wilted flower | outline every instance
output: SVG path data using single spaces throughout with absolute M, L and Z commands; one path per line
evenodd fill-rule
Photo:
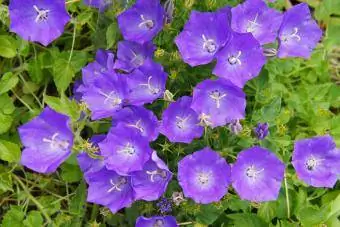
M 138 68 L 143 65 L 145 60 L 148 59 L 152 59 L 154 51 L 155 51 L 155 47 L 152 42 L 147 42 L 143 44 L 140 44 L 135 42 L 124 40 L 125 41 L 120 41 L 118 44 L 117 55 L 117 59 L 114 65 L 114 68 L 117 69 L 122 70 L 126 72 L 130 72 L 133 70 Z
M 261 45 L 274 42 L 276 40 L 278 31 L 282 21 L 282 14 L 274 9 L 270 8 L 261 0 L 248 0 L 241 4 L 240 4 L 232 9 L 232 28 L 235 32 L 244 33 L 251 33 L 255 38 Z
M 141 43 L 144 43 L 152 40 L 161 30 L 163 26 L 163 22 L 165 14 L 163 7 L 161 5 L 159 0 L 138 0 L 133 6 L 122 13 L 118 17 L 118 24 L 124 39 Z
M 233 134 L 237 135 L 243 130 L 242 125 L 241 125 L 239 120 L 233 120 L 228 126 L 228 127 Z
M 163 113 L 162 117 L 161 130 L 160 128 L 161 133 L 167 137 L 171 142 L 177 142 L 190 143 L 194 138 L 198 138 L 202 136 L 203 132 L 203 127 L 199 125 L 199 121 L 198 116 L 194 110 L 190 108 L 191 103 L 193 98 L 185 96 L 175 102 L 171 103 L 168 107 Z
M 224 10 L 217 12 L 204 12 L 192 11 L 189 19 L 185 25 L 183 31 L 176 37 L 175 42 L 179 50 L 183 60 L 185 62 L 192 66 L 195 66 L 209 63 L 214 59 L 216 54 L 229 40 L 231 31 L 228 22 L 228 15 Z
M 118 174 L 125 175 L 134 171 L 138 171 L 143 170 L 144 164 L 148 161 L 151 156 L 152 151 L 150 147 L 147 139 L 141 136 L 139 132 L 130 128 L 120 125 L 117 127 L 113 127 L 108 134 L 106 139 L 99 144 L 101 154 L 104 158 L 107 169 L 113 170 L 117 172 Z
M 231 174 L 232 183 L 233 187 L 240 197 L 242 199 L 249 200 L 255 202 L 259 202 L 275 200 L 277 199 L 284 175 L 285 166 L 283 162 L 278 159 L 273 153 L 266 149 L 257 146 L 242 151 L 238 154 L 236 162 L 232 165 Z
M 141 216 L 137 219 L 135 227 L 140 227 L 178 227 L 175 217 L 171 216 L 156 216 L 148 218 Z
M 278 57 L 280 58 L 291 57 L 295 57 L 310 58 L 311 52 L 315 47 L 322 36 L 322 32 L 315 20 L 314 21 L 312 17 L 309 9 L 307 3 L 301 3 L 294 6 L 288 10 L 284 13 L 284 17 L 279 31 L 279 42 Z
M 151 201 L 159 199 L 163 195 L 166 190 L 168 184 L 172 177 L 172 173 L 169 170 L 167 166 L 157 155 L 155 151 L 152 154 L 152 155 L 150 160 L 143 165 L 143 170 L 131 173 L 132 187 L 134 188 L 136 201 L 142 199 L 142 200 Z
M 264 57 L 262 48 L 257 40 L 249 33 L 233 33 L 231 39 L 228 44 L 218 52 L 216 56 L 217 60 L 217 63 L 213 71 L 214 74 L 222 78 L 226 79 L 230 81 L 235 85 L 241 88 L 245 85 L 247 81 L 252 79 L 258 76 L 260 72 L 262 67 L 266 63 L 266 58 Z
M 159 123 L 157 118 L 152 111 L 149 110 L 141 106 L 128 106 L 123 109 L 116 114 L 113 118 L 114 118 L 115 123 L 119 124 L 123 124 L 124 126 L 132 129 L 135 130 L 148 140 L 152 141 L 156 140 L 159 134 L 159 129 L 158 125 Z
M 18 129 L 22 144 L 26 148 L 22 151 L 21 164 L 37 172 L 44 173 L 51 173 L 55 171 L 63 161 L 64 161 L 71 155 L 71 151 L 73 144 L 73 135 L 71 130 L 69 117 L 54 111 L 47 106 L 41 113 L 41 114 L 22 126 Z
M 339 170 L 340 156 L 337 151 L 336 145 L 332 137 L 327 135 L 328 136 L 318 136 L 307 139 L 304 139 L 296 141 L 294 146 L 294 150 L 292 158 L 292 163 L 296 171 L 298 178 L 305 182 L 307 184 L 316 187 L 324 187 L 333 188 L 338 178 Z M 339 155 L 333 155 L 337 153 Z
M 149 58 L 139 69 L 133 71 L 131 74 L 127 75 L 127 83 L 129 91 L 128 98 L 128 103 L 132 105 L 142 105 L 146 104 L 151 103 L 157 99 L 157 98 L 161 97 L 164 92 L 167 78 L 167 73 L 165 73 L 161 65 L 154 62 Z
M 170 200 L 164 197 L 160 199 L 157 203 L 158 204 L 156 204 L 159 209 L 159 210 L 162 214 L 171 212 L 172 210 L 172 205 Z
M 29 0 L 11 0 L 9 4 L 10 28 L 11 31 L 16 33 L 22 38 L 29 41 L 35 41 L 40 43 L 45 46 L 46 46 L 60 36 L 61 36 L 64 30 L 64 26 L 70 21 L 70 17 L 66 9 L 64 0 L 47 0 L 43 1 Z
M 257 127 L 255 128 L 254 129 L 255 134 L 258 139 L 261 140 L 262 140 L 268 135 L 269 131 L 269 124 L 267 123 L 258 123 Z
M 134 199 L 134 194 L 133 189 L 131 186 L 131 180 L 129 176 L 122 176 L 118 174 L 114 171 L 104 168 L 97 172 L 92 174 L 88 181 L 88 186 L 87 201 L 105 206 L 109 208 L 113 214 L 119 210 L 125 207 L 129 207 L 133 203 Z
M 213 127 L 222 126 L 235 120 L 244 118 L 245 114 L 246 101 L 244 92 L 239 88 L 227 81 L 222 79 L 216 80 L 205 80 L 197 85 L 194 89 L 193 94 L 193 98 L 191 108 L 195 110 L 203 124 Z
M 174 4 L 174 0 L 166 0 L 165 4 L 164 2 L 165 16 L 165 23 L 171 23 L 173 20 L 173 15 L 175 7 Z
M 175 205 L 178 206 L 183 202 L 187 200 L 184 198 L 183 192 L 173 192 L 172 196 L 172 200 Z
M 230 182 L 230 167 L 224 158 L 220 156 L 218 152 L 212 151 L 209 147 L 204 149 L 196 152 L 183 158 L 178 164 L 178 179 L 179 183 L 183 190 L 185 197 L 192 198 L 195 202 L 205 204 L 217 202 L 227 193 Z

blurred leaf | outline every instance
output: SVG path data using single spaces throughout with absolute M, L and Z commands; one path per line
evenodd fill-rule
M 211 224 L 217 219 L 224 210 L 225 209 L 219 209 L 215 206 L 211 204 L 209 205 L 202 205 L 201 204 L 199 213 L 196 216 L 196 221 L 202 224 L 210 225 Z
M 0 81 L 0 95 L 7 92 L 8 91 L 15 87 L 19 81 L 18 76 L 12 74 L 14 73 L 10 72 L 6 72 L 2 77 Z
M 30 211 L 30 212 L 26 218 L 23 222 L 24 226 L 27 227 L 36 227 L 43 226 L 43 221 L 44 221 L 41 215 L 38 211 Z
M 37 198 L 39 199 L 38 200 L 44 208 L 47 214 L 51 215 L 55 214 L 55 213 L 60 211 L 61 207 L 60 200 L 58 200 L 53 196 L 41 196 Z
M 236 214 L 228 214 L 227 216 L 228 218 L 233 220 L 234 224 L 234 226 L 238 226 L 253 227 L 267 227 L 268 225 L 268 224 L 254 214 L 238 213 Z
M 86 199 L 86 194 L 87 196 L 86 188 L 86 184 L 83 182 L 81 182 L 75 191 L 75 195 L 72 198 L 70 204 L 70 212 L 80 217 L 81 217 L 84 215 L 85 209 L 86 203 L 85 205 Z
M 45 99 L 45 103 L 53 109 L 58 112 L 66 115 L 70 117 L 73 121 L 77 121 L 79 119 L 80 115 L 79 109 L 78 105 L 75 100 L 72 100 L 67 97 L 64 95 L 61 96 L 61 98 L 49 96 L 46 95 L 44 101 Z
M 107 29 L 106 34 L 107 48 L 111 48 L 118 40 L 119 36 L 119 30 L 118 26 L 116 22 L 112 23 Z
M 12 186 L 12 181 L 11 172 L 10 172 L 5 168 L 1 165 L 0 166 L 0 195 L 5 192 L 8 191 L 13 191 Z
M 82 178 L 82 173 L 78 165 L 73 165 L 66 163 L 65 163 L 61 165 L 61 171 L 62 169 L 61 176 L 62 178 L 65 182 L 72 183 L 80 181 Z
M 20 147 L 16 144 L 8 141 L 2 140 L 0 140 L 0 159 L 9 162 L 19 162 L 21 154 Z
M 2 223 L 1 227 L 23 227 L 24 225 L 22 223 L 23 220 L 25 215 L 20 206 L 16 206 L 12 205 L 5 215 L 3 216 Z
M 266 202 L 261 204 L 259 209 L 258 210 L 258 216 L 264 220 L 269 223 L 276 215 L 276 208 L 277 204 L 276 203 L 271 201 L 272 202 Z
M 11 58 L 15 57 L 17 52 L 16 49 L 15 39 L 13 37 L 6 35 L 0 35 L 0 56 L 3 57 L 7 58 Z

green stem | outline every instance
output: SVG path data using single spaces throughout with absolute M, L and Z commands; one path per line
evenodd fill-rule
M 32 108 L 23 100 L 15 93 L 13 89 L 11 90 L 13 94 L 16 98 L 17 99 L 31 112 L 34 112 Z
M 287 216 L 289 220 L 290 217 L 290 208 L 289 195 L 288 190 L 287 177 L 285 173 L 284 179 L 285 189 L 286 198 L 287 212 Z
M 72 40 L 72 44 L 70 54 L 68 61 L 68 64 L 70 64 L 72 57 L 74 49 L 76 36 L 76 22 L 72 23 L 74 24 L 73 35 Z
M 13 173 L 13 177 L 19 184 L 25 192 L 30 200 L 34 203 L 41 212 L 46 219 L 49 225 L 50 224 L 52 223 L 52 221 L 50 217 L 46 212 L 44 208 L 39 201 L 35 199 L 29 191 L 25 184 L 21 181 L 19 177 L 18 177 L 14 174 Z
M 26 85 L 28 90 L 37 102 L 42 109 L 43 107 L 43 105 L 39 99 L 34 93 L 29 86 L 24 78 L 21 74 L 22 73 L 18 73 L 19 78 L 21 79 L 24 84 L 25 85 Z
M 94 204 L 92 208 L 91 215 L 90 223 L 91 222 L 92 222 L 96 220 L 96 217 L 98 213 L 99 208 L 98 205 Z

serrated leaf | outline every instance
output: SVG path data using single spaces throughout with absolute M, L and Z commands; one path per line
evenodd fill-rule
M 2 140 L 0 140 L 0 159 L 9 162 L 19 162 L 21 154 L 20 147 L 16 144 L 8 141 Z
M 15 206 L 13 204 L 4 216 L 2 220 L 2 227 L 22 227 L 24 226 L 22 222 L 24 218 L 25 215 L 20 206 Z
M 24 226 L 27 227 L 36 227 L 43 226 L 43 221 L 44 221 L 42 216 L 41 215 L 38 211 L 31 211 L 28 215 L 26 219 L 23 222 Z
M 17 53 L 16 48 L 15 40 L 13 37 L 6 35 L 0 35 L 0 56 L 7 58 L 11 58 L 15 57 Z
M 53 73 L 54 81 L 59 92 L 59 93 L 63 93 L 68 87 L 72 81 L 73 77 L 75 76 L 75 72 L 73 68 L 68 62 L 68 61 L 61 58 L 58 58 L 55 62 L 53 70 Z
M 18 76 L 15 75 L 14 76 L 12 72 L 8 72 L 3 75 L 0 81 L 0 95 L 7 92 L 8 91 L 15 87 L 19 81 Z

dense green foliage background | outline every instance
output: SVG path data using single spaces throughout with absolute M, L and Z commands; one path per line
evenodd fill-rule
M 68 99 L 72 94 L 72 83 L 81 76 L 81 68 L 93 60 L 96 50 L 100 48 L 116 50 L 116 43 L 122 39 L 118 29 L 115 16 L 123 10 L 123 4 L 117 4 L 103 14 L 78 2 L 67 4 L 72 20 L 61 37 L 47 47 L 24 41 L 14 34 L 9 32 L 8 1 L 0 1 L 0 148 L 0 222 L 3 227 L 38 226 L 132 226 L 139 215 L 159 215 L 156 202 L 139 202 L 115 215 L 111 214 L 108 210 L 86 202 L 86 187 L 74 155 L 53 175 L 41 175 L 26 169 L 19 165 L 21 145 L 18 135 L 17 128 L 39 113 L 46 104 L 72 118 L 76 137 L 75 152 L 84 146 L 84 141 L 93 134 L 107 132 L 111 121 L 90 122 L 87 117 L 81 121 L 77 121 L 84 106 Z M 171 170 L 176 174 L 178 161 L 185 155 L 207 146 L 221 153 L 229 162 L 233 162 L 238 152 L 256 144 L 266 147 L 276 153 L 287 165 L 286 178 L 277 201 L 258 204 L 240 200 L 233 190 L 220 202 L 208 205 L 199 205 L 189 200 L 173 208 L 172 215 L 176 216 L 178 222 L 190 226 L 329 226 L 336 227 L 340 226 L 340 183 L 333 189 L 320 189 L 309 187 L 298 180 L 292 167 L 289 163 L 292 154 L 293 144 L 296 139 L 303 138 L 330 133 L 340 146 L 340 75 L 340 0 L 302 0 L 308 3 L 313 10 L 315 17 L 324 31 L 324 37 L 309 60 L 295 59 L 270 59 L 257 78 L 247 83 L 245 90 L 247 97 L 247 118 L 242 121 L 243 132 L 235 137 L 226 126 L 206 131 L 204 138 L 194 141 L 191 145 L 169 143 L 163 136 L 151 145 L 158 153 L 160 157 L 168 163 Z M 194 86 L 204 79 L 211 77 L 212 65 L 191 68 L 182 61 L 173 40 L 180 31 L 192 10 L 213 11 L 227 4 L 234 6 L 241 1 L 235 0 L 175 0 L 174 22 L 165 26 L 154 42 L 157 47 L 155 60 L 162 64 L 169 75 L 167 89 L 175 94 L 175 98 L 185 95 L 190 95 Z M 268 122 L 270 126 L 270 134 L 264 141 L 258 142 L 252 133 L 253 127 L 259 122 Z M 160 100 L 147 107 L 154 111 L 159 117 L 168 104 L 165 100 Z M 165 195 L 170 199 L 172 192 L 181 190 L 174 177 Z M 290 1 L 278 0 L 270 6 L 282 10 L 290 6 Z

